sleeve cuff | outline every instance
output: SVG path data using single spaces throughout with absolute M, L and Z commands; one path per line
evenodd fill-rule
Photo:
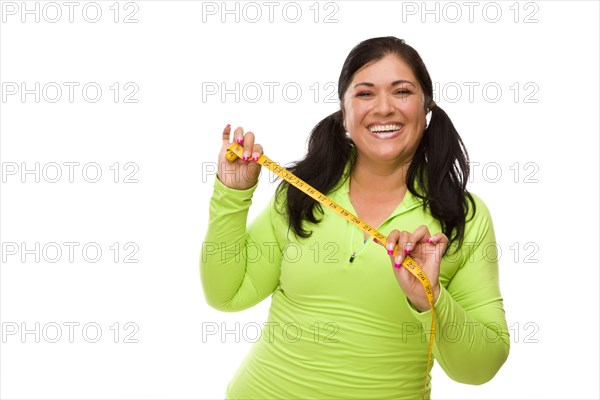
M 418 311 L 406 296 L 406 301 L 409 309 L 412 315 L 418 320 L 422 322 L 430 322 L 431 318 L 431 309 L 422 312 Z M 449 294 L 446 289 L 443 285 L 439 284 L 440 290 L 438 298 L 433 306 L 436 310 L 436 316 L 439 311 L 442 308 L 447 304 Z
M 221 195 L 235 196 L 239 198 L 251 198 L 258 185 L 258 180 L 255 185 L 247 189 L 234 189 L 227 186 L 219 179 L 218 174 L 215 175 L 214 189 L 215 193 L 219 193 Z

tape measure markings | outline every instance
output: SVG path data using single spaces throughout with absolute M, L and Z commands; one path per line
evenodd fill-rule
M 256 162 L 267 168 L 292 185 L 337 213 L 344 218 L 357 226 L 364 232 L 376 238 L 385 246 L 387 237 L 377 230 L 326 196 L 298 177 L 263 154 L 258 159 Z M 430 367 L 434 341 L 436 331 L 433 289 L 429 280 L 425 273 L 410 255 L 406 255 L 401 265 L 404 267 L 421 282 L 424 289 L 431 308 L 432 320 L 432 324 L 428 352 L 425 383 L 422 396 L 424 398 L 429 380 L 429 376 L 428 372 Z M 235 161 L 238 158 L 242 158 L 243 154 L 243 148 L 240 144 L 234 143 L 227 149 L 226 158 L 231 161 Z M 394 256 L 396 253 L 396 249 L 394 249 Z

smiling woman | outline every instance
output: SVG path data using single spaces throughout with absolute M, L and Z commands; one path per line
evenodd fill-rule
M 449 117 L 432 101 L 432 82 L 419 53 L 396 37 L 383 37 L 362 41 L 350 52 L 341 70 L 338 87 L 340 109 L 317 124 L 311 133 L 306 157 L 289 170 L 379 231 L 389 232 L 386 250 L 359 235 L 360 230 L 283 180 L 272 200 L 247 228 L 247 216 L 260 167 L 256 162 L 263 151 L 252 133 L 237 127 L 233 139 L 244 146 L 244 157 L 231 162 L 224 156 L 231 143 L 231 126 L 225 127 L 205 243 L 222 246 L 224 251 L 202 253 L 201 275 L 205 298 L 212 307 L 226 312 L 247 309 L 272 294 L 272 304 L 260 340 L 255 343 L 226 389 L 226 399 L 291 398 L 313 399 L 430 398 L 430 386 L 424 387 L 431 319 L 430 305 L 419 281 L 401 265 L 406 253 L 410 254 L 428 276 L 433 288 L 438 333 L 434 347 L 434 357 L 449 377 L 461 383 L 480 384 L 490 381 L 506 360 L 509 350 L 509 336 L 498 281 L 498 258 L 491 254 L 495 248 L 495 235 L 490 213 L 483 201 L 465 189 L 469 173 L 467 152 Z M 264 249 L 257 257 L 240 257 L 249 247 Z

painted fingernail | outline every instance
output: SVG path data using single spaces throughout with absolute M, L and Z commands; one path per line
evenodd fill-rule
M 401 260 L 400 256 L 397 256 L 394 261 L 396 265 L 397 264 L 399 265 L 401 264 Z
M 393 255 L 393 250 L 389 250 L 388 248 L 387 253 L 389 255 Z
M 254 156 L 253 158 L 252 156 L 252 161 L 254 162 L 258 161 L 258 157 Z
M 410 250 L 409 249 L 405 249 L 404 252 L 405 256 L 406 255 L 410 254 Z
M 373 240 L 375 243 L 379 243 L 379 241 L 375 238 L 373 238 Z
M 243 139 L 238 139 L 235 141 L 239 144 L 243 144 Z
M 394 268 L 399 269 L 401 266 L 401 264 L 395 263 L 394 264 Z
M 432 243 L 432 238 L 430 237 L 427 241 L 427 243 Z
M 242 159 L 244 161 L 248 161 L 249 157 L 245 156 L 243 156 Z

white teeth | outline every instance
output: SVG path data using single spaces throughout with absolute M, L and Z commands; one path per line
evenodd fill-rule
M 371 132 L 377 133 L 378 132 L 396 131 L 402 128 L 401 127 L 400 125 L 390 124 L 392 125 L 375 125 L 368 128 Z

